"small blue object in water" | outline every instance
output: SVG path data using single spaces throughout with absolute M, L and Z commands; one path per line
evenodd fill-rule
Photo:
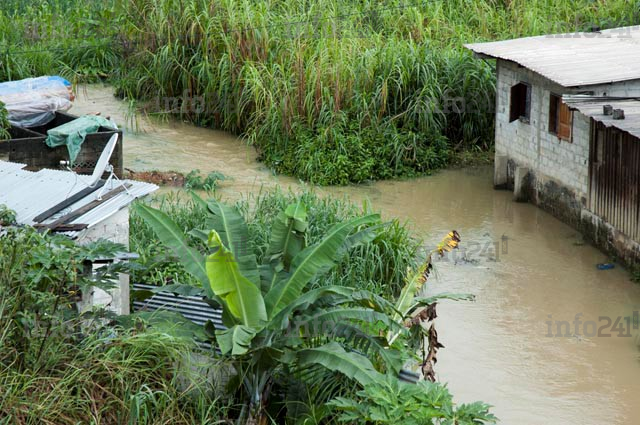
M 596 265 L 599 270 L 605 270 L 612 269 L 616 266 L 614 264 L 610 263 L 601 263 Z

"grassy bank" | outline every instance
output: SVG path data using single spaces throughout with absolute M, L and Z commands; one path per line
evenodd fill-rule
M 21 78 L 31 75 L 59 72 L 75 79 L 106 77 L 116 85 L 119 94 L 148 112 L 178 116 L 201 125 L 223 129 L 244 136 L 260 152 L 260 158 L 275 170 L 321 184 L 339 184 L 425 173 L 448 164 L 461 151 L 487 150 L 492 146 L 495 82 L 490 64 L 474 59 L 461 45 L 470 42 L 638 23 L 638 2 L 624 0 L 560 2 L 549 0 L 474 0 L 362 2 L 311 1 L 153 0 L 90 2 L 50 0 L 37 6 L 14 0 L 15 8 L 2 8 L 0 26 L 7 35 L 0 45 L 6 51 L 0 69 L 0 78 Z M 40 32 L 52 37 L 33 35 L 29 25 L 40 25 Z
M 18 229 L 3 228 L 0 234 L 0 416 L 0 424 L 76 424 L 80 423 L 141 424 L 174 423 L 178 424 L 211 423 L 225 418 L 228 405 L 212 397 L 206 390 L 211 384 L 206 377 L 188 375 L 188 369 L 181 367 L 194 345 L 163 332 L 146 329 L 141 322 L 133 329 L 104 326 L 109 317 L 99 310 L 80 315 L 75 304 L 79 299 L 78 291 L 89 291 L 89 286 L 96 285 L 106 289 L 113 272 L 91 277 L 82 272 L 82 262 L 102 255 L 110 255 L 122 248 L 108 243 L 96 243 L 82 248 L 65 238 L 44 235 L 29 227 Z M 188 386 L 179 386 L 179 372 L 190 381 Z M 12 220 L 5 209 L 0 226 Z
M 104 267 L 98 274 L 87 274 L 82 266 L 86 260 L 109 257 L 125 247 L 98 241 L 82 248 L 63 237 L 39 233 L 31 228 L 8 228 L 0 234 L 0 424 L 74 424 L 87 422 L 113 424 L 190 424 L 247 423 L 330 424 L 347 423 L 398 424 L 491 424 L 496 420 L 485 403 L 456 404 L 445 385 L 429 381 L 429 375 L 415 385 L 398 381 L 398 373 L 404 364 L 418 363 L 431 372 L 434 361 L 415 355 L 420 351 L 434 356 L 439 346 L 433 326 L 435 303 L 441 299 L 468 300 L 469 295 L 448 293 L 423 297 L 419 293 L 430 275 L 431 255 L 455 249 L 459 240 L 453 231 L 429 254 L 417 257 L 418 244 L 398 221 L 384 222 L 367 208 L 308 193 L 298 196 L 277 191 L 260 194 L 232 205 L 211 201 L 165 198 L 151 203 L 159 207 L 158 211 L 138 203 L 131 221 L 131 243 L 142 259 L 131 267 L 134 281 L 172 285 L 171 291 L 197 294 L 223 310 L 222 319 L 228 330 L 209 323 L 200 327 L 169 311 L 151 314 L 144 312 L 117 317 L 99 308 L 80 312 L 76 304 L 94 285 L 107 290 L 122 264 Z M 237 261 L 221 261 L 217 256 L 228 251 L 220 237 L 238 249 Z M 211 341 L 216 350 L 195 348 L 194 337 Z M 174 252 L 167 240 L 180 241 L 182 249 Z M 201 238 L 202 230 L 218 229 L 211 232 L 206 245 Z M 280 305 L 269 301 L 283 289 Z M 196 276 L 205 265 L 207 270 L 204 282 Z M 251 308 L 229 308 L 235 304 L 253 303 Z M 265 308 L 280 308 L 266 316 Z M 248 276 L 261 279 L 256 287 Z M 256 273 L 248 274 L 251 261 Z M 175 273 L 167 280 L 169 268 Z
M 365 247 L 358 247 L 351 255 L 346 257 L 318 285 L 340 285 L 369 290 L 388 297 L 397 296 L 402 287 L 408 268 L 415 268 L 417 258 L 421 248 L 420 241 L 412 237 L 404 224 L 393 218 L 384 228 L 373 242 Z M 346 200 L 327 197 L 323 198 L 311 192 L 304 193 L 301 197 L 277 190 L 248 196 L 235 205 L 243 212 L 248 225 L 252 251 L 261 262 L 269 244 L 269 235 L 279 212 L 296 199 L 301 199 L 309 208 L 309 220 L 308 243 L 316 243 L 332 225 L 365 214 L 366 208 L 357 207 Z M 198 284 L 170 255 L 169 251 L 160 244 L 151 228 L 136 214 L 132 212 L 130 245 L 132 249 L 141 254 L 142 270 L 133 276 L 133 280 L 161 285 L 180 283 Z M 194 228 L 205 230 L 206 212 L 186 194 L 177 195 L 172 194 L 162 196 L 154 203 L 186 232 Z M 204 250 L 206 244 L 193 236 L 190 241 Z

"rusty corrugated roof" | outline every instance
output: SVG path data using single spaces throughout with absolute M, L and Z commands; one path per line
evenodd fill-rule
M 640 26 L 616 28 L 599 32 L 581 32 L 531 37 L 502 41 L 483 43 L 466 44 L 465 47 L 481 55 L 515 62 L 565 87 L 584 86 L 640 79 Z

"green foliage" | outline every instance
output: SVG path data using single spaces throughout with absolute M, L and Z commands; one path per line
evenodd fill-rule
M 427 173 L 445 165 L 462 150 L 487 150 L 492 147 L 495 80 L 491 66 L 462 49 L 465 43 L 588 29 L 593 25 L 606 28 L 640 23 L 637 2 L 629 0 L 557 2 L 546 1 L 442 0 L 408 3 L 396 0 L 386 2 L 318 0 L 307 1 L 157 0 L 109 1 L 52 0 L 37 3 L 14 1 L 0 12 L 0 81 L 56 72 L 76 81 L 110 77 L 120 96 L 143 105 L 148 111 L 175 115 L 203 126 L 220 128 L 243 136 L 259 150 L 260 158 L 277 171 L 320 184 L 339 184 Z M 175 100 L 168 111 L 164 106 L 166 98 Z
M 79 247 L 65 237 L 44 235 L 31 228 L 23 229 L 12 227 L 4 230 L 0 237 L 0 306 L 2 310 L 0 317 L 0 330 L 7 330 L 3 336 L 4 348 L 0 358 L 0 363 L 17 359 L 16 368 L 20 370 L 24 368 L 38 366 L 49 341 L 51 329 L 56 323 L 54 318 L 63 318 L 72 316 L 77 313 L 76 303 L 79 292 L 88 290 L 90 286 L 107 288 L 113 285 L 109 280 L 113 276 L 112 269 L 106 267 L 94 277 L 84 271 L 84 262 L 93 258 L 97 255 L 110 254 L 123 250 L 123 246 L 101 242 L 85 247 Z M 28 353 L 36 355 L 31 358 Z
M 10 124 L 8 120 L 8 113 L 5 104 L 0 100 L 0 141 L 7 139 L 11 137 L 9 132 Z
M 268 251 L 273 238 L 282 238 L 284 234 L 291 234 L 293 246 L 285 254 L 284 263 L 289 263 L 294 254 L 307 245 L 318 242 L 333 225 L 368 213 L 368 206 L 358 208 L 346 200 L 319 196 L 311 191 L 300 195 L 274 190 L 253 195 L 237 203 L 237 207 L 241 212 L 247 224 L 248 238 L 241 251 L 255 254 L 258 263 L 268 262 L 275 253 Z M 404 285 L 405 274 L 408 268 L 415 268 L 420 241 L 412 238 L 407 227 L 396 220 L 391 220 L 379 229 L 371 243 L 350 248 L 350 255 L 343 256 L 336 266 L 325 275 L 323 279 L 312 283 L 312 287 L 338 285 L 357 287 L 390 297 L 396 297 Z M 130 248 L 140 254 L 139 267 L 132 271 L 132 281 L 161 285 L 177 283 L 199 285 L 198 281 L 177 262 L 172 252 L 159 243 L 154 232 L 138 213 L 133 210 L 130 220 Z M 172 193 L 158 198 L 155 205 L 173 221 L 185 235 L 189 244 L 204 254 L 207 244 L 208 230 L 217 226 L 208 222 L 212 217 L 203 206 L 190 198 Z M 300 229 L 305 229 L 304 233 L 287 233 L 283 223 L 291 218 L 286 215 L 287 205 L 302 203 L 307 206 L 306 217 L 295 224 Z M 194 229 L 201 230 L 200 235 L 195 234 Z
M 16 223 L 16 212 L 10 209 L 5 205 L 3 204 L 1 205 L 0 206 L 0 226 L 5 226 L 12 225 Z
M 107 257 L 124 248 L 119 245 L 102 241 L 79 247 L 67 238 L 39 233 L 30 227 L 4 229 L 0 236 L 0 389 L 0 424 L 27 424 L 52 423 L 66 425 L 85 423 L 89 417 L 107 423 L 155 424 L 160 423 L 192 424 L 225 419 L 229 407 L 211 396 L 206 378 L 190 374 L 188 367 L 182 366 L 193 346 L 164 332 L 149 332 L 142 323 L 136 323 L 133 331 L 103 326 L 109 316 L 99 310 L 78 314 L 76 304 L 82 291 L 90 290 L 89 285 L 108 289 L 115 270 L 103 267 L 94 276 L 84 273 L 84 261 L 101 257 Z M 179 379 L 188 380 L 190 386 L 186 390 L 179 385 Z
M 222 173 L 216 172 L 211 172 L 203 179 L 200 173 L 200 170 L 196 169 L 191 171 L 185 176 L 184 185 L 185 189 L 200 190 L 211 191 L 215 190 L 220 182 L 225 180 L 226 178 Z
M 384 298 L 363 289 L 340 286 L 320 286 L 310 290 L 311 283 L 319 280 L 357 247 L 369 245 L 385 227 L 378 214 L 366 214 L 334 223 L 315 243 L 307 243 L 306 234 L 311 228 L 307 206 L 299 199 L 279 211 L 260 267 L 249 246 L 249 228 L 244 220 L 240 209 L 223 204 L 216 200 L 205 201 L 194 195 L 195 204 L 209 212 L 206 223 L 212 227 L 208 236 L 206 267 L 210 292 L 221 307 L 225 329 L 216 329 L 212 322 L 207 322 L 203 329 L 216 345 L 236 375 L 229 383 L 234 392 L 241 391 L 244 407 L 240 414 L 240 422 L 259 423 L 266 420 L 273 404 L 284 404 L 289 411 L 292 399 L 278 398 L 278 392 L 271 392 L 274 385 L 286 393 L 300 386 L 305 390 L 331 387 L 336 375 L 344 376 L 362 387 L 384 382 L 385 373 L 394 380 L 404 361 L 411 356 L 415 346 L 424 342 L 423 332 L 407 332 L 404 321 L 426 309 L 439 298 L 420 299 L 414 290 L 397 301 L 406 310 L 401 312 Z M 136 211 L 170 248 L 185 250 L 183 232 L 166 230 L 180 228 L 166 214 L 138 203 Z M 482 404 L 482 409 L 461 414 L 451 411 L 452 418 L 474 421 L 492 419 Z M 459 239 L 453 231 L 435 250 L 441 252 L 456 247 Z M 186 270 L 200 270 L 193 262 L 202 261 L 199 257 L 177 255 Z M 385 334 L 393 336 L 395 343 L 381 336 Z M 197 230 L 190 233 L 202 237 L 204 232 Z M 407 342 L 415 335 L 418 341 Z M 439 400 L 431 400 L 432 404 L 439 405 Z M 329 391 L 327 396 L 341 393 Z
M 395 379 L 388 379 L 384 381 L 375 381 L 361 389 L 354 398 L 339 397 L 328 404 L 342 413 L 338 416 L 341 422 L 375 425 L 391 424 L 396 425 L 431 425 L 440 424 L 473 425 L 495 423 L 497 418 L 489 412 L 489 406 L 479 402 L 455 406 L 451 395 L 444 385 L 421 380 L 417 385 L 406 384 Z
M 259 270 L 254 255 L 246 253 L 248 228 L 239 210 L 212 200 L 208 202 L 196 198 L 196 203 L 207 207 L 210 217 L 206 222 L 214 226 L 208 237 L 208 248 L 213 251 L 207 256 L 206 265 L 210 288 L 223 308 L 223 316 L 227 329 L 215 329 L 210 322 L 204 328 L 216 342 L 223 355 L 228 358 L 237 374 L 242 377 L 246 403 L 246 412 L 249 418 L 264 417 L 268 406 L 269 390 L 278 375 L 288 368 L 303 370 L 310 364 L 315 364 L 341 373 L 363 384 L 380 376 L 365 354 L 354 352 L 351 343 L 355 337 L 346 338 L 344 333 L 338 337 L 334 330 L 346 321 L 359 330 L 358 338 L 375 338 L 376 328 L 366 329 L 370 325 L 378 325 L 388 328 L 401 326 L 391 322 L 386 312 L 391 306 L 375 295 L 365 291 L 339 287 L 328 287 L 310 291 L 304 290 L 308 285 L 328 271 L 353 246 L 366 242 L 356 231 L 378 224 L 380 220 L 376 214 L 353 218 L 333 225 L 319 241 L 304 248 L 288 243 L 306 232 L 306 207 L 300 202 L 291 205 L 279 215 L 280 223 L 267 251 L 271 254 L 262 258 L 263 262 Z M 177 232 L 167 233 L 165 229 L 177 229 L 177 225 L 159 211 L 139 204 L 137 210 L 152 228 L 162 235 L 161 239 L 174 238 L 168 245 L 176 247 L 183 243 L 183 236 Z M 308 328 L 309 324 L 317 321 L 329 327 L 325 330 L 314 329 L 310 335 L 304 335 L 299 327 L 292 329 L 290 324 Z M 375 358 L 390 359 L 375 351 L 389 349 L 386 344 L 368 344 L 368 354 Z M 186 270 L 194 270 L 195 266 L 189 263 L 201 260 L 180 256 Z M 387 370 L 397 371 L 398 364 L 386 364 Z M 246 276 L 259 276 L 260 282 L 252 281 Z M 284 259 L 293 254 L 291 261 L 286 264 Z M 235 247 L 235 252 L 226 246 Z
M 3 0 L 0 10 L 0 32 L 3 36 L 0 40 L 0 81 L 14 80 L 38 76 L 55 74 L 63 76 L 71 81 L 94 81 L 105 78 L 113 73 L 122 57 L 122 44 L 117 42 L 120 20 L 113 1 L 49 0 L 36 2 L 17 0 Z

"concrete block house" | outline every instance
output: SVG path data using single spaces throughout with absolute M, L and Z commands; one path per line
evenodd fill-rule
M 601 31 L 550 35 L 467 45 L 480 59 L 496 59 L 497 86 L 495 128 L 495 163 L 494 186 L 513 190 L 517 201 L 530 201 L 581 231 L 599 247 L 628 265 L 640 263 L 640 27 L 625 27 Z

